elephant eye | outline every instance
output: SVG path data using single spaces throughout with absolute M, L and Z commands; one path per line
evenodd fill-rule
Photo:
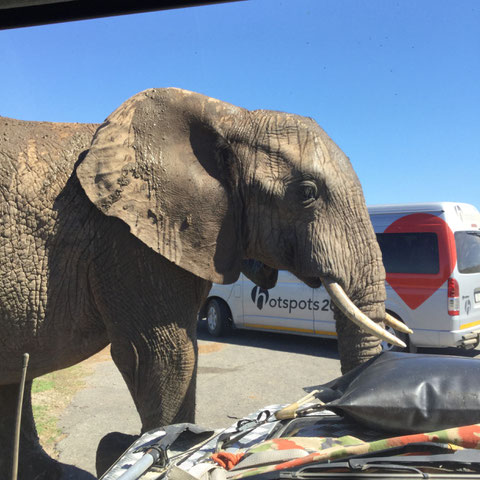
M 309 182 L 304 182 L 301 184 L 301 188 L 302 202 L 305 206 L 309 205 L 315 201 L 318 197 L 318 190 L 316 185 L 314 182 L 308 181 Z

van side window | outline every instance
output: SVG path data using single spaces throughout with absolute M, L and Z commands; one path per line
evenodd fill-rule
M 377 234 L 377 238 L 383 257 L 383 262 L 387 273 L 439 274 L 439 260 L 438 239 L 436 233 L 426 232 L 418 233 L 383 233 Z
M 480 273 L 480 232 L 476 231 L 469 232 L 465 231 L 455 232 L 455 239 L 457 255 L 458 269 L 460 273 Z

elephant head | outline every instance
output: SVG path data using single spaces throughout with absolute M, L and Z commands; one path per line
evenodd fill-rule
M 78 178 L 88 197 L 104 214 L 119 218 L 129 226 L 131 232 L 149 247 L 180 267 L 204 279 L 218 283 L 232 283 L 239 277 L 243 259 L 251 258 L 268 266 L 266 284 L 274 285 L 277 269 L 287 269 L 309 286 L 318 287 L 323 283 L 339 308 L 336 313 L 342 369 L 347 370 L 379 352 L 379 337 L 398 344 L 398 340 L 377 324 L 385 321 L 385 275 L 380 251 L 372 228 L 359 181 L 347 157 L 313 119 L 274 111 L 250 111 L 192 92 L 170 88 L 147 90 L 132 97 L 111 114 L 95 134 L 90 150 L 77 169 Z M 361 325 L 360 329 L 347 318 Z

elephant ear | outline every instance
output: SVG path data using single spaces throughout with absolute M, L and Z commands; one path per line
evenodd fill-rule
M 216 283 L 232 283 L 238 278 L 243 254 L 240 236 L 241 207 L 234 191 L 235 164 L 221 130 L 245 110 L 199 94 L 177 89 L 152 89 L 140 93 L 129 99 L 110 115 L 94 136 L 90 150 L 77 169 L 77 176 L 88 197 L 104 214 L 119 218 L 129 226 L 131 233 L 151 248 L 184 269 L 198 276 Z

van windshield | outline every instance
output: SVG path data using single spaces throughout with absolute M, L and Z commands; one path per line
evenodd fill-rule
M 458 271 L 461 273 L 480 273 L 480 231 L 460 231 L 455 233 L 456 249 L 457 253 Z
M 438 239 L 436 233 L 424 232 L 419 233 L 385 233 L 377 234 L 377 239 L 381 249 L 383 258 L 383 262 L 387 273 L 439 274 L 439 260 Z

